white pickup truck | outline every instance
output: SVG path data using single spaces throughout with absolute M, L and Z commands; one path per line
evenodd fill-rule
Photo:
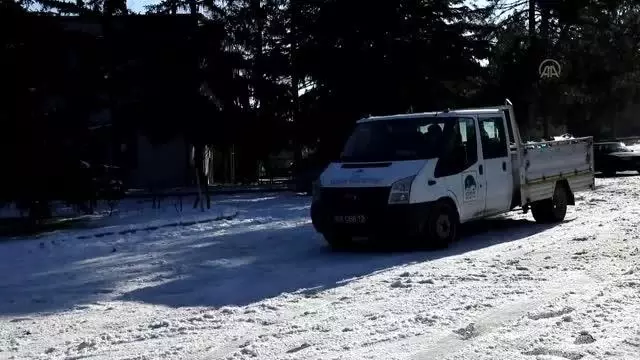
M 507 212 L 519 207 L 526 213 L 530 208 L 536 221 L 546 223 L 559 222 L 564 219 L 568 205 L 575 205 L 574 192 L 594 188 L 593 139 L 589 137 L 524 144 L 521 139 L 511 103 L 507 100 L 506 105 L 484 108 L 372 117 L 359 120 L 345 145 L 339 161 L 331 163 L 315 182 L 311 212 L 313 226 L 335 249 L 347 246 L 357 237 L 409 238 L 439 247 L 445 246 L 458 236 L 459 224 Z

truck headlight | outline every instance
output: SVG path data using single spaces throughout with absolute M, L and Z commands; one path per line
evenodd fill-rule
M 321 187 L 320 180 L 318 179 L 312 182 L 312 201 L 317 201 L 320 199 Z
M 399 180 L 392 184 L 390 193 L 388 201 L 389 204 L 405 204 L 409 203 L 409 201 L 412 184 L 415 178 L 415 175 Z

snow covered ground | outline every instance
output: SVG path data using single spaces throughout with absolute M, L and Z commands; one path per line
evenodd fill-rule
M 577 194 L 577 206 L 571 208 L 566 221 L 556 226 L 534 224 L 530 215 L 515 214 L 466 226 L 463 240 L 443 251 L 331 253 L 311 227 L 308 216 L 309 198 L 282 194 L 213 198 L 219 208 L 239 210 L 233 219 L 151 229 L 84 238 L 73 232 L 60 232 L 34 240 L 0 241 L 0 359 L 442 359 L 524 359 L 528 360 L 599 359 L 640 359 L 640 176 L 597 179 L 597 191 Z
M 631 144 L 633 145 L 629 145 L 627 146 L 635 151 L 640 152 L 640 144 Z
M 117 233 L 131 232 L 151 228 L 175 226 L 209 221 L 213 219 L 233 217 L 237 212 L 234 206 L 227 204 L 214 204 L 214 207 L 203 212 L 198 208 L 192 208 L 194 197 L 183 196 L 181 200 L 179 197 L 167 197 L 156 203 L 155 208 L 151 199 L 126 199 L 121 201 L 112 209 L 104 202 L 98 203 L 94 215 L 83 215 L 71 207 L 61 203 L 53 203 L 52 208 L 52 215 L 58 219 L 71 219 L 82 220 L 80 226 L 88 231 L 76 232 L 79 237 L 84 237 L 97 235 L 102 236 Z M 20 217 L 20 212 L 13 205 L 0 207 L 0 218 Z

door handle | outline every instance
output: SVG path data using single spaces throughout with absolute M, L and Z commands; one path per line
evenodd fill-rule
M 434 180 L 428 180 L 428 185 L 431 186 L 436 184 L 436 181 Z
M 483 173 L 483 165 L 479 165 L 479 174 L 482 175 Z
M 502 167 L 503 171 L 506 171 L 507 169 L 506 162 L 503 161 L 502 163 Z

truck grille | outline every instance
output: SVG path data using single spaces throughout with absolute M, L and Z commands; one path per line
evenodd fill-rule
M 322 189 L 321 194 L 322 201 L 332 209 L 336 213 L 342 213 L 346 214 L 350 213 L 367 214 L 383 208 L 387 205 L 390 191 L 390 187 L 374 187 L 372 188 L 326 188 Z

